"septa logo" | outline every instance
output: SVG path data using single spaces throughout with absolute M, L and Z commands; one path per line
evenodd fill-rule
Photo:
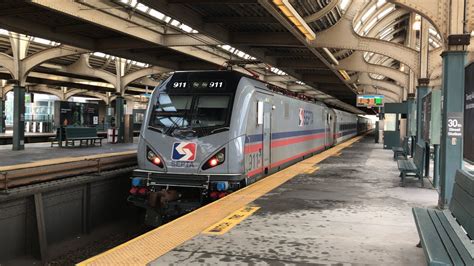
M 196 143 L 188 142 L 177 142 L 173 144 L 172 156 L 172 160 L 177 161 L 194 161 L 196 156 Z

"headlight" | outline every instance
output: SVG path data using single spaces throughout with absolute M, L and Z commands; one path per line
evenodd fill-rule
M 210 168 L 212 168 L 223 163 L 225 160 L 225 148 L 223 148 L 213 156 L 202 166 L 202 170 L 206 170 Z
M 164 167 L 162 159 L 151 150 L 152 149 L 147 148 L 147 157 L 148 161 L 149 161 L 155 165 L 161 168 L 163 168 Z

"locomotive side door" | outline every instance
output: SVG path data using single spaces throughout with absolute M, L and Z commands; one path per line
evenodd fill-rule
M 332 146 L 334 143 L 334 139 L 333 141 L 334 136 L 334 132 L 333 119 L 334 119 L 331 114 L 331 113 L 326 111 L 326 127 L 328 128 L 327 143 L 326 145 L 328 146 Z
M 326 109 L 323 113 L 323 119 L 322 119 L 324 124 L 325 138 L 325 144 L 324 142 L 325 148 L 329 145 L 330 141 L 330 132 L 329 119 L 329 115 Z
M 263 125 L 262 129 L 263 141 L 263 154 L 262 163 L 263 171 L 266 175 L 269 171 L 269 170 L 271 162 L 271 120 L 272 104 L 268 102 L 264 102 L 263 113 Z

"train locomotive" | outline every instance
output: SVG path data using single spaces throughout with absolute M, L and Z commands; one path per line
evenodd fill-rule
M 176 72 L 156 88 L 150 98 L 138 145 L 138 168 L 133 172 L 132 185 L 128 199 L 133 204 L 146 210 L 145 223 L 156 226 L 161 224 L 164 217 L 179 215 L 190 211 L 206 203 L 224 196 L 258 180 L 370 129 L 369 119 L 331 108 L 322 103 L 291 97 L 270 89 L 270 85 L 240 73 L 232 71 L 184 71 Z

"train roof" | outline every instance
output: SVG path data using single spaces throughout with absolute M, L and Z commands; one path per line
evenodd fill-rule
M 322 102 L 315 98 L 307 97 L 309 96 L 299 94 L 269 83 L 256 78 L 253 76 L 232 70 L 225 69 L 227 70 L 197 70 L 181 71 L 177 71 L 173 72 L 173 75 L 178 74 L 190 73 L 193 74 L 204 74 L 206 75 L 219 73 L 219 75 L 228 75 L 228 77 L 232 79 L 245 77 L 246 78 L 251 79 L 260 83 L 265 84 L 265 89 L 268 89 L 270 91 L 282 94 L 283 95 L 299 99 L 305 101 L 320 104 L 318 105 L 328 106 Z

